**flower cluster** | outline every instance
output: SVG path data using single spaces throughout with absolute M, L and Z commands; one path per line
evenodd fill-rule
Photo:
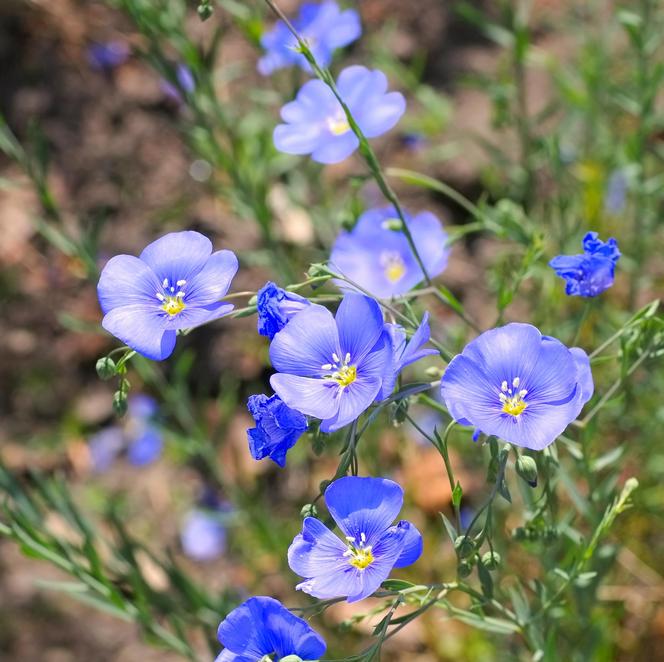
M 594 297 L 600 294 L 613 285 L 615 267 L 621 255 L 615 239 L 611 238 L 604 242 L 599 239 L 597 232 L 588 232 L 583 239 L 583 254 L 571 255 L 561 255 L 552 259 L 549 264 L 557 274 L 566 281 L 566 294 L 575 296 Z

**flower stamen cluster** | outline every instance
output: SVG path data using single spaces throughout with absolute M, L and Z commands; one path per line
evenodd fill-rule
M 362 571 L 372 564 L 374 560 L 372 549 L 373 545 L 366 545 L 366 536 L 363 531 L 360 535 L 360 540 L 358 545 L 356 538 L 352 536 L 346 536 L 346 540 L 349 542 L 348 549 L 342 555 L 349 558 L 349 564 Z
M 350 353 L 346 353 L 343 362 L 336 353 L 332 353 L 332 363 L 322 364 L 321 369 L 325 371 L 335 370 L 331 374 L 325 375 L 324 379 L 332 380 L 336 382 L 343 388 L 355 382 L 357 375 L 357 367 L 354 365 L 350 365 L 351 358 Z
M 512 382 L 512 388 L 508 387 L 508 383 L 505 379 L 501 385 L 501 392 L 499 398 L 502 404 L 502 411 L 515 417 L 517 417 L 525 410 L 528 405 L 524 399 L 528 392 L 526 389 L 517 390 L 520 384 L 520 377 L 515 377 Z

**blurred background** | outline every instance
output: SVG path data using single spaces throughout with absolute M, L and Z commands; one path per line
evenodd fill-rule
M 366 207 L 383 203 L 358 157 L 327 168 L 274 152 L 270 138 L 281 106 L 307 77 L 295 70 L 264 79 L 255 71 L 260 33 L 274 22 L 261 2 L 217 1 L 211 19 L 200 21 L 196 2 L 131 0 L 4 0 L 0 5 L 0 421 L 0 489 L 25 510 L 23 546 L 0 536 L 0 659 L 51 662 L 187 659 L 154 632 L 138 634 L 142 613 L 82 602 L 65 580 L 67 551 L 50 546 L 57 539 L 82 547 L 80 514 L 100 532 L 98 553 L 114 572 L 108 581 L 122 594 L 132 590 L 165 611 L 187 608 L 178 591 L 201 608 L 191 646 L 206 660 L 206 643 L 227 610 L 256 591 L 301 604 L 283 553 L 299 528 L 299 511 L 336 470 L 342 439 L 303 439 L 289 455 L 287 469 L 252 460 L 247 448 L 247 396 L 268 390 L 267 342 L 255 332 L 255 317 L 222 320 L 182 338 L 172 359 L 162 365 L 136 359 L 129 366 L 128 412 L 120 419 L 112 407 L 117 383 L 97 377 L 95 362 L 118 345 L 101 328 L 95 286 L 101 266 L 116 253 L 136 253 L 164 232 L 194 228 L 239 255 L 241 267 L 230 291 L 253 293 L 270 278 L 281 285 L 304 280 L 309 263 L 325 261 L 334 237 Z M 583 303 L 567 298 L 545 263 L 559 252 L 576 253 L 586 229 L 617 237 L 624 255 L 615 286 L 592 311 L 578 343 L 592 349 L 635 312 L 664 293 L 662 209 L 664 141 L 659 92 L 663 6 L 658 2 L 535 0 L 531 2 L 362 0 L 350 3 L 362 16 L 363 38 L 338 57 L 334 69 L 351 62 L 381 68 L 408 99 L 407 115 L 375 148 L 383 165 L 426 173 L 489 209 L 498 224 L 508 217 L 511 231 L 474 233 L 467 207 L 445 193 L 392 180 L 409 210 L 432 209 L 456 235 L 452 258 L 440 281 L 482 329 L 502 320 L 532 321 L 567 341 L 573 336 Z M 558 509 L 601 511 L 617 481 L 636 474 L 642 485 L 634 511 L 618 522 L 607 547 L 601 610 L 585 610 L 583 597 L 561 617 L 556 636 L 563 659 L 655 660 L 664 645 L 664 559 L 662 543 L 664 372 L 654 364 L 637 372 L 627 396 L 616 399 L 593 431 L 601 443 L 583 478 L 566 477 Z M 393 476 L 406 488 L 406 516 L 425 532 L 424 560 L 398 575 L 421 583 L 455 576 L 456 558 L 437 513 L 450 511 L 451 492 L 440 456 L 416 430 L 385 421 L 366 439 L 360 454 L 363 473 Z M 526 659 L 509 636 L 475 630 L 440 613 L 429 613 L 388 642 L 383 659 L 409 661 Z M 334 658 L 359 650 L 371 631 L 371 619 L 340 628 L 357 610 L 340 603 L 327 611 L 323 625 Z M 469 510 L 483 499 L 486 460 L 461 433 L 453 439 L 453 458 Z M 427 303 L 439 336 L 458 351 L 468 332 L 451 307 Z M 502 551 L 523 576 L 537 576 L 537 558 L 551 541 L 536 537 Z M 500 517 L 506 540 L 527 523 L 522 512 L 504 505 Z M 429 431 L 441 420 L 423 408 L 419 423 Z M 604 391 L 613 379 L 612 367 L 598 367 Z M 141 578 L 134 581 L 125 566 L 128 550 Z M 210 597 L 199 596 L 179 572 L 206 589 Z M 281 0 L 280 7 L 292 16 L 300 2 Z M 177 623 L 191 626 L 185 612 Z

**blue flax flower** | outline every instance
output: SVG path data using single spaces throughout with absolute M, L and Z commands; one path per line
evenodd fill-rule
M 379 298 L 389 298 L 407 293 L 425 278 L 405 235 L 398 227 L 400 222 L 393 207 L 367 210 L 361 215 L 352 231 L 342 233 L 337 239 L 332 249 L 329 265 L 338 272 Z M 404 214 L 415 245 L 429 277 L 435 277 L 443 271 L 447 264 L 449 249 L 446 245 L 447 235 L 437 217 L 429 211 L 423 211 L 413 217 Z M 347 283 L 338 281 L 340 287 L 349 287 Z
M 114 256 L 104 267 L 97 287 L 99 300 L 104 316 L 101 326 L 137 352 L 150 359 L 162 360 L 171 355 L 175 345 L 177 331 L 198 326 L 227 314 L 234 306 L 219 301 L 227 292 L 238 265 L 236 256 L 230 251 L 224 250 L 213 253 L 211 241 L 198 232 L 187 231 L 167 234 L 146 247 L 139 257 L 124 255 Z
M 585 297 L 594 297 L 600 294 L 613 285 L 615 267 L 621 255 L 615 238 L 609 238 L 606 243 L 599 239 L 597 232 L 588 232 L 583 239 L 583 245 L 584 253 L 575 255 L 560 255 L 552 259 L 549 263 L 556 273 L 566 281 L 566 294 Z
M 225 648 L 217 658 L 215 662 L 260 662 L 266 656 L 275 656 L 277 661 L 290 655 L 297 656 L 306 661 L 319 660 L 326 652 L 326 644 L 320 635 L 316 632 L 302 619 L 294 615 L 279 602 L 271 597 L 257 596 L 249 599 L 228 614 L 218 627 L 218 640 Z
M 414 563 L 422 553 L 422 537 L 413 524 L 404 520 L 392 525 L 403 505 L 403 490 L 398 484 L 390 480 L 379 478 L 348 476 L 335 481 L 326 490 L 325 499 L 329 512 L 345 537 L 343 542 L 316 518 L 308 517 L 304 519 L 302 533 L 297 535 L 288 551 L 288 562 L 294 572 L 306 579 L 295 588 L 321 599 L 346 597 L 350 603 L 363 599 L 374 593 L 394 568 L 400 568 Z
M 483 333 L 468 344 L 462 352 L 451 361 L 441 380 L 442 396 L 450 413 L 456 421 L 464 425 L 472 425 L 487 435 L 495 435 L 515 445 L 535 450 L 541 450 L 551 444 L 578 415 L 593 393 L 593 382 L 588 355 L 580 348 L 568 348 L 555 338 L 541 335 L 538 329 L 528 324 L 513 323 Z
M 391 363 L 391 345 L 384 330 L 381 311 L 376 301 L 352 292 L 344 297 L 335 317 L 323 306 L 312 304 L 294 316 L 285 328 L 275 335 L 270 347 L 271 362 L 278 373 L 272 376 L 270 382 L 274 391 L 288 406 L 304 414 L 323 420 L 320 428 L 324 432 L 335 431 L 353 421 L 370 406 L 380 392 L 386 365 Z
M 257 311 L 258 315 L 257 326 L 258 333 L 270 339 L 287 324 L 291 317 L 311 303 L 307 299 L 296 294 L 282 289 L 272 282 L 268 282 L 257 292 Z
M 107 42 L 90 44 L 87 51 L 88 60 L 92 68 L 101 71 L 109 72 L 114 69 L 120 66 L 128 59 L 130 52 L 129 46 L 125 42 L 117 40 Z
M 326 67 L 330 64 L 334 51 L 355 41 L 361 34 L 361 26 L 359 14 L 354 10 L 350 9 L 342 11 L 335 1 L 326 1 L 319 4 L 305 3 L 301 6 L 299 16 L 292 21 L 294 27 L 307 43 L 317 63 L 322 67 Z M 261 45 L 267 53 L 258 61 L 258 71 L 263 75 L 270 75 L 276 70 L 298 64 L 304 71 L 310 71 L 311 67 L 304 56 L 299 51 L 298 42 L 284 22 L 280 19 L 271 30 L 261 36 Z
M 223 554 L 226 548 L 226 532 L 220 511 L 199 508 L 189 511 L 186 515 L 183 522 L 180 535 L 181 546 L 185 554 L 193 560 L 202 562 L 213 561 Z
M 196 88 L 196 83 L 191 70 L 188 66 L 182 63 L 177 63 L 175 67 L 175 77 L 177 81 L 177 86 L 164 78 L 160 79 L 160 87 L 163 93 L 170 99 L 177 104 L 182 104 L 184 100 L 182 95 L 182 91 L 188 94 L 193 93 Z
M 257 425 L 247 431 L 250 453 L 254 459 L 258 460 L 269 457 L 281 467 L 285 467 L 287 451 L 294 446 L 298 439 L 307 428 L 307 420 L 303 414 L 289 407 L 276 395 L 269 397 L 261 394 L 249 396 L 248 408 Z
M 426 311 L 419 327 L 408 341 L 405 329 L 397 324 L 385 323 L 385 329 L 390 339 L 392 350 L 392 362 L 387 364 L 380 395 L 381 399 L 387 398 L 393 390 L 397 377 L 403 368 L 427 356 L 438 354 L 436 349 L 423 349 L 423 346 L 430 340 L 429 315 Z
M 274 131 L 274 144 L 278 150 L 290 154 L 310 154 L 314 161 L 329 164 L 341 162 L 358 148 L 359 140 L 351 129 L 344 110 L 328 86 L 320 80 L 310 80 L 300 89 L 295 100 L 281 107 L 281 116 L 285 123 L 277 126 Z M 400 92 L 387 92 L 388 82 L 385 74 L 378 70 L 370 70 L 363 66 L 355 65 L 344 69 L 338 78 L 337 87 L 340 97 L 344 100 L 356 122 L 368 139 L 382 135 L 394 126 L 405 111 L 405 99 Z
M 129 398 L 127 415 L 124 420 L 122 426 L 112 426 L 104 429 L 92 436 L 89 442 L 90 456 L 93 470 L 100 473 L 108 470 L 116 459 L 121 453 L 126 452 L 128 460 L 135 466 L 145 466 L 158 459 L 161 454 L 163 445 L 163 437 L 161 431 L 154 421 L 158 409 L 157 402 L 148 395 L 136 394 Z

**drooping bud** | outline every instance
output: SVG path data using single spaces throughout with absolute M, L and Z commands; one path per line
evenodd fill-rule
M 537 472 L 537 466 L 535 460 L 531 457 L 527 455 L 520 455 L 516 463 L 516 468 L 517 474 L 533 488 L 537 486 L 538 477 Z
M 99 377 L 103 380 L 108 380 L 112 378 L 117 374 L 117 370 L 115 362 L 108 356 L 99 359 L 96 363 L 96 370 Z

